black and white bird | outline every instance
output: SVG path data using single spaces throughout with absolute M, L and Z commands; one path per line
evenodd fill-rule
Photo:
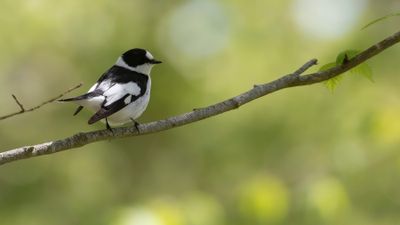
M 150 73 L 153 66 L 162 62 L 155 59 L 150 52 L 143 49 L 136 48 L 127 51 L 120 56 L 114 65 L 103 74 L 98 80 L 89 90 L 86 94 L 71 98 L 58 100 L 64 102 L 73 102 L 79 105 L 79 106 L 73 115 L 77 115 L 84 107 L 96 112 L 88 121 L 88 124 L 92 124 L 100 120 L 106 123 L 107 128 L 111 130 L 110 125 L 122 125 L 131 122 L 135 123 L 136 129 L 138 124 L 136 120 L 145 110 L 149 102 L 150 96 L 151 82 Z

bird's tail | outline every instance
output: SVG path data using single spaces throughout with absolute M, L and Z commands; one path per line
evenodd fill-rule
M 79 100 L 79 98 L 78 100 L 76 96 L 75 98 L 61 99 L 58 100 L 58 102 L 66 102 L 75 101 Z M 78 114 L 84 107 L 82 106 L 78 106 L 78 107 L 75 111 L 73 115 L 74 116 Z
M 101 93 L 94 91 L 95 92 L 90 92 L 79 96 L 65 99 L 60 99 L 57 101 L 62 102 L 69 102 L 80 101 L 90 99 L 94 97 L 96 97 L 100 95 Z M 75 116 L 76 115 L 84 108 L 81 104 L 76 110 L 73 115 Z
M 77 97 L 75 97 L 73 98 L 62 99 L 56 100 L 60 102 L 65 102 L 74 101 L 78 100 Z
M 65 99 L 63 99 L 57 100 L 61 102 L 76 101 L 84 100 L 96 97 L 102 94 L 102 92 L 100 91 L 95 91 L 97 90 L 90 92 L 89 92 L 79 96 Z
M 62 99 L 57 100 L 60 102 L 70 102 L 84 100 L 89 98 L 93 96 L 93 93 L 89 93 L 79 96 L 70 98 Z M 75 111 L 73 115 L 75 116 L 76 115 L 84 108 L 83 106 L 79 106 Z
M 83 100 L 98 96 L 98 94 L 93 92 L 90 92 L 79 96 L 65 99 L 60 99 L 57 101 L 63 102 L 76 101 Z

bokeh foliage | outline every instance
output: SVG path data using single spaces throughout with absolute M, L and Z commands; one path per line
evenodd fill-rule
M 68 224 L 143 225 L 297 224 L 393 224 L 399 221 L 400 196 L 398 189 L 400 178 L 400 134 L 399 47 L 394 47 L 368 62 L 374 72 L 374 84 L 357 76 L 345 76 L 333 94 L 322 85 L 288 89 L 258 100 L 232 112 L 180 128 L 146 136 L 95 143 L 76 150 L 12 163 L 0 167 L 0 224 L 27 225 Z M 316 57 L 323 64 L 334 61 L 339 52 L 348 49 L 363 49 L 396 31 L 400 18 L 394 18 L 361 30 L 365 24 L 400 7 L 397 0 L 375 1 L 319 1 L 333 11 L 333 17 L 353 18 L 346 24 L 321 24 L 321 31 L 309 32 L 295 15 L 313 8 L 300 8 L 314 0 L 232 1 L 87 0 L 80 1 L 60 0 L 2 0 L 0 11 L 0 94 L 1 115 L 18 109 L 9 94 L 14 93 L 27 106 L 34 105 L 83 81 L 85 86 L 73 94 L 82 93 L 112 64 L 120 53 L 132 47 L 145 47 L 165 63 L 153 69 L 153 86 L 151 103 L 140 122 L 152 121 L 213 103 L 240 93 L 255 84 L 269 81 L 294 70 L 308 59 Z M 1 121 L 0 133 L 1 149 L 6 149 L 60 138 L 77 132 L 104 128 L 104 124 L 86 125 L 90 112 L 86 111 L 73 118 L 74 105 L 54 103 L 35 112 Z M 339 4 L 355 3 L 356 8 L 336 14 L 332 2 Z M 319 35 L 327 28 L 338 29 L 349 24 L 350 28 L 336 36 Z M 314 14 L 316 21 L 323 20 L 325 14 Z

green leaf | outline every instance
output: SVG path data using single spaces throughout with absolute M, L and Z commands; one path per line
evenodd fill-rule
M 336 66 L 336 62 L 330 62 L 332 63 L 328 63 L 320 67 L 319 72 L 325 71 L 330 69 Z
M 353 50 L 346 50 L 338 54 L 337 58 L 336 59 L 336 63 L 337 65 L 341 65 L 347 61 L 353 58 L 361 52 L 358 50 L 351 49 Z
M 324 80 L 324 84 L 329 91 L 333 92 L 340 82 L 342 78 L 341 76 L 337 76 L 325 81 Z M 330 62 L 332 63 L 328 63 L 320 67 L 319 72 L 325 71 L 330 69 L 336 66 L 337 65 L 336 62 Z
M 361 75 L 363 76 L 372 82 L 374 82 L 373 78 L 373 74 L 372 69 L 368 64 L 364 63 L 361 64 L 354 68 L 349 71 L 350 73 L 355 74 Z
M 346 50 L 339 53 L 337 57 L 335 62 L 328 63 L 320 67 L 319 72 L 325 71 L 330 69 L 336 66 L 346 63 L 346 61 L 350 60 L 356 56 L 361 52 L 358 50 L 350 49 L 352 50 Z M 372 82 L 373 82 L 373 76 L 371 67 L 366 63 L 365 62 L 349 70 L 349 73 L 354 74 L 358 74 L 363 76 Z M 342 79 L 346 73 L 341 75 L 337 76 L 325 81 L 324 83 L 328 90 L 332 91 L 333 92 L 340 83 Z
M 396 13 L 389 14 L 387 15 L 374 20 L 369 23 L 362 28 L 362 29 L 366 29 L 366 28 L 379 22 L 387 19 L 390 18 L 398 16 L 400 16 L 400 12 Z
M 343 77 L 342 75 L 337 75 L 339 76 L 336 76 L 330 79 L 325 81 L 324 83 L 328 90 L 332 92 L 333 92 L 341 81 Z

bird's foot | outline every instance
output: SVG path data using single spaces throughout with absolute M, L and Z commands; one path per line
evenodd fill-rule
M 107 130 L 109 130 L 114 136 L 114 132 L 110 125 L 109 126 L 108 120 L 106 117 L 105 121 L 106 119 L 106 126 Z
M 136 129 L 138 133 L 140 133 L 139 126 L 140 124 L 135 120 L 131 118 L 129 119 L 133 122 Z

